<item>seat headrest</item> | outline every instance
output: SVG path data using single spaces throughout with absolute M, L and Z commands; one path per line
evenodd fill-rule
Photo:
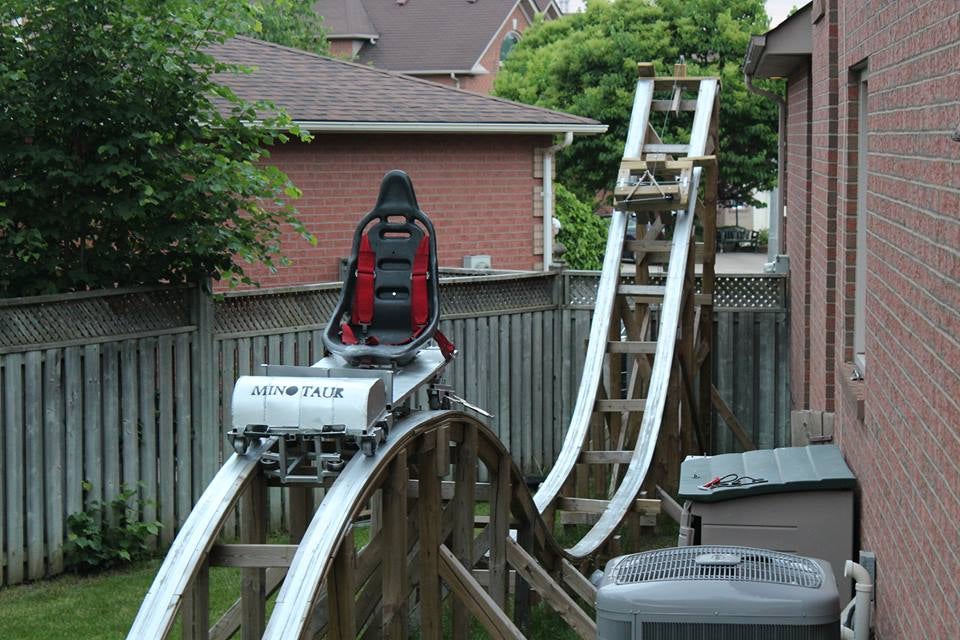
M 385 175 L 381 183 L 378 199 L 372 213 L 379 215 L 409 215 L 420 212 L 412 183 L 409 177 L 403 170 L 392 170 Z

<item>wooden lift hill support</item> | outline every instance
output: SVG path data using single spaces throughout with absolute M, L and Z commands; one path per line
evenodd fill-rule
M 666 486 L 677 476 L 682 453 L 704 448 L 710 385 L 710 326 L 715 222 L 717 78 L 688 78 L 679 66 L 672 77 L 656 78 L 650 65 L 641 66 L 583 373 L 572 419 L 560 454 L 535 496 L 498 436 L 472 415 L 449 409 L 456 397 L 439 380 L 454 348 L 436 330 L 438 315 L 435 238 L 432 226 L 423 222 L 409 179 L 399 171 L 387 174 L 375 209 L 361 222 L 341 300 L 323 336 L 329 355 L 312 367 L 266 367 L 263 375 L 238 380 L 229 437 L 235 450 L 206 489 L 176 537 L 127 636 L 131 640 L 169 637 L 178 615 L 185 639 L 227 639 L 238 632 L 241 639 L 405 638 L 414 626 L 425 640 L 440 639 L 445 598 L 450 600 L 451 637 L 468 638 L 473 619 L 493 638 L 525 638 L 534 592 L 584 639 L 597 637 L 590 612 L 597 591 L 585 576 L 621 550 L 621 532 L 654 523 L 660 501 L 642 499 L 654 478 Z M 238 601 L 216 620 L 210 620 L 209 566 L 238 567 L 242 576 Z M 694 111 L 688 142 L 665 144 L 650 123 L 651 113 Z M 290 544 L 266 544 L 267 494 L 285 491 Z M 584 533 L 568 549 L 557 542 L 555 526 L 577 524 Z M 369 526 L 369 542 L 358 550 L 352 534 L 355 526 Z M 224 543 L 224 528 L 239 522 L 239 543 Z M 413 399 L 425 391 L 430 409 L 415 409 Z M 628 220 L 639 215 L 636 238 L 627 238 Z M 704 229 L 704 243 L 694 242 L 695 218 Z M 694 289 L 696 264 L 702 263 L 701 290 Z M 275 606 L 268 620 L 265 602 L 275 594 Z M 635 262 L 621 260 L 631 251 Z

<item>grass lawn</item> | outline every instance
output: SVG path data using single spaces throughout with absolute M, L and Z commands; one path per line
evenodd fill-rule
M 0 636 L 12 640 L 67 639 L 114 640 L 125 636 L 160 565 L 160 558 L 139 563 L 130 568 L 85 577 L 68 575 L 24 585 L 0 589 Z M 210 573 L 211 601 L 221 614 L 232 603 L 239 588 L 239 569 L 213 568 Z
M 0 638 L 7 640 L 35 640 L 66 639 L 114 640 L 125 636 L 160 565 L 161 559 L 152 559 L 127 568 L 84 577 L 68 575 L 29 584 L 0 589 Z M 210 572 L 211 621 L 215 621 L 239 597 L 240 569 L 213 567 Z M 564 640 L 577 637 L 556 614 L 542 603 L 532 611 L 531 639 Z M 669 522 L 658 527 L 656 536 L 646 536 L 635 545 L 627 544 L 626 548 L 637 549 L 673 546 L 676 542 L 676 526 Z M 368 531 L 359 526 L 355 531 L 358 547 L 366 543 Z M 483 631 L 475 624 L 474 638 L 485 638 Z M 568 543 L 577 537 L 576 532 L 570 531 L 564 536 L 572 539 L 560 541 Z M 176 629 L 173 637 L 180 637 Z

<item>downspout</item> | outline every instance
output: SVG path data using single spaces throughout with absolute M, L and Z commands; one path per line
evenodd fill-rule
M 451 79 L 454 83 L 456 89 L 460 89 L 460 82 L 458 78 L 457 77 L 455 72 L 450 72 L 450 75 L 449 73 Z
M 543 214 L 543 271 L 549 271 L 552 265 L 553 251 L 553 173 L 554 157 L 557 151 L 567 147 L 572 143 L 574 135 L 572 131 L 566 131 L 563 142 L 544 149 L 543 160 L 543 185 L 542 192 L 543 204 L 542 208 Z
M 850 560 L 846 560 L 844 570 L 844 576 L 853 578 L 855 585 L 855 598 L 851 602 L 854 608 L 853 619 L 854 626 L 852 630 L 841 622 L 841 639 L 846 640 L 869 640 L 870 634 L 870 606 L 872 597 L 873 585 L 869 572 L 861 565 Z M 846 612 L 850 609 L 848 604 L 841 619 L 842 621 L 846 619 Z
M 745 69 L 744 74 L 745 86 L 750 92 L 772 100 L 778 105 L 778 126 L 777 193 L 775 219 L 771 215 L 771 228 L 776 230 L 775 246 L 776 256 L 783 254 L 782 222 L 784 211 L 784 195 L 786 190 L 784 166 L 786 158 L 786 136 L 787 104 L 784 98 L 770 91 L 753 86 L 752 81 L 752 75 L 748 74 Z

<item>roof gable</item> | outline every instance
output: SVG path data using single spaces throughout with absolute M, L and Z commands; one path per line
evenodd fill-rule
M 328 38 L 335 39 L 344 38 L 356 28 L 346 21 L 347 5 L 355 14 L 362 11 L 377 34 L 376 44 L 363 46 L 358 55 L 358 61 L 385 69 L 409 73 L 470 73 L 479 70 L 479 61 L 489 44 L 513 11 L 518 6 L 530 17 L 541 9 L 544 0 L 404 0 L 319 0 L 313 7 L 324 16 L 329 29 Z M 547 9 L 553 2 L 546 2 Z
M 313 7 L 314 11 L 324 17 L 324 26 L 327 30 L 327 38 L 332 39 L 375 39 L 380 37 L 376 27 L 365 10 L 363 3 L 356 0 L 318 0 Z
M 246 100 L 269 100 L 286 110 L 292 119 L 312 130 L 494 132 L 558 133 L 568 131 L 599 134 L 607 127 L 591 119 L 459 90 L 427 81 L 244 37 L 237 37 L 207 50 L 217 59 L 254 68 L 251 74 L 221 74 L 216 78 Z

